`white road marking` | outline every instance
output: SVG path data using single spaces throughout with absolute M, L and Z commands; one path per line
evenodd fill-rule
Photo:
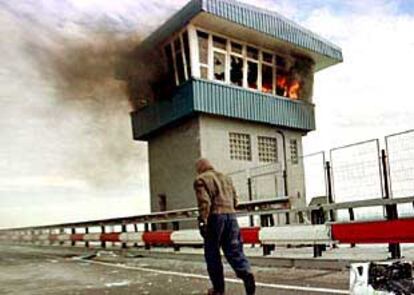
M 105 262 L 86 260 L 90 263 L 130 270 L 137 270 L 146 272 L 150 272 L 159 274 L 176 276 L 189 278 L 204 279 L 209 280 L 209 276 L 187 273 L 183 273 L 179 272 L 169 271 L 147 268 L 140 267 L 130 266 L 119 264 L 114 264 Z M 255 284 L 259 287 L 269 288 L 283 290 L 299 291 L 320 293 L 337 294 L 350 294 L 349 290 L 324 288 L 310 287 L 290 285 L 263 283 L 258 282 Z M 242 280 L 227 278 L 224 281 L 232 283 L 242 284 Z

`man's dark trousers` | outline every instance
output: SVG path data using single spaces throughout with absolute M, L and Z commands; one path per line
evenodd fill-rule
M 225 287 L 223 269 L 220 252 L 221 247 L 227 260 L 236 273 L 237 276 L 243 280 L 249 275 L 251 276 L 251 270 L 250 265 L 243 252 L 243 244 L 241 238 L 239 226 L 235 214 L 213 214 L 209 216 L 207 224 L 207 231 L 204 244 L 205 258 L 207 265 L 207 269 L 215 291 L 220 292 L 224 292 Z

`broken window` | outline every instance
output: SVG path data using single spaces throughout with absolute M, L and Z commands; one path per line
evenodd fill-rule
M 186 59 L 187 77 L 188 78 L 192 77 L 191 76 L 191 62 L 190 55 L 189 38 L 187 30 L 186 32 L 184 32 L 182 36 L 183 38 L 184 51 Z
M 218 36 L 213 36 L 213 47 L 224 50 L 228 49 L 226 48 L 227 40 L 225 38 L 217 37 Z
M 273 67 L 265 64 L 263 64 L 262 67 L 262 92 L 267 93 L 273 93 Z
M 276 87 L 276 93 L 277 95 L 286 97 L 288 96 L 289 82 L 288 72 L 282 69 L 277 68 Z
M 168 84 L 176 84 L 175 71 L 173 55 L 172 47 L 171 44 L 167 44 L 169 45 L 165 46 L 165 53 L 167 64 L 167 70 Z
M 285 58 L 282 57 L 277 55 L 276 58 L 276 66 L 279 68 L 285 68 L 286 66 L 286 62 Z
M 258 87 L 258 63 L 250 61 L 249 60 L 247 64 L 248 66 L 248 73 L 247 77 L 248 87 L 253 89 L 257 89 Z
M 263 56 L 263 62 L 265 62 L 271 64 L 273 63 L 273 55 L 269 53 L 263 52 L 262 58 Z
M 177 73 L 178 79 L 178 84 L 180 84 L 184 82 L 185 80 L 185 69 L 184 64 L 183 55 L 181 47 L 181 42 L 180 38 L 177 38 L 174 42 L 175 60 Z
M 198 40 L 199 48 L 199 52 L 200 72 L 201 78 L 206 79 L 208 79 L 208 65 L 209 47 L 208 43 L 209 35 L 206 33 L 199 31 L 197 31 Z
M 226 54 L 219 52 L 214 52 L 214 79 L 220 81 L 225 81 L 226 76 L 225 78 L 226 58 Z
M 207 65 L 208 63 L 208 34 L 203 32 L 197 31 L 199 48 L 199 60 L 201 64 Z
M 258 49 L 248 46 L 247 49 L 247 57 L 253 59 L 258 60 L 259 53 Z
M 231 83 L 238 86 L 242 86 L 243 84 L 243 69 L 244 61 L 242 57 L 232 56 L 231 55 L 230 74 L 230 79 Z
M 233 42 L 231 42 L 231 51 L 234 53 L 240 54 L 241 55 L 243 51 L 243 46 L 240 44 Z

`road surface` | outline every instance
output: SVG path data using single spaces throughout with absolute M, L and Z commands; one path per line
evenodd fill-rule
M 20 295 L 31 294 L 37 295 L 60 294 L 100 294 L 166 294 L 170 295 L 189 294 L 205 295 L 209 284 L 204 263 L 197 261 L 182 261 L 175 259 L 159 259 L 140 255 L 136 257 L 127 252 L 121 253 L 108 250 L 104 251 L 77 249 L 55 247 L 49 248 L 22 246 L 0 246 L 0 294 Z M 259 286 L 256 295 L 327 294 L 347 294 L 348 284 L 348 271 L 305 270 L 307 269 L 253 267 Z M 227 295 L 238 295 L 243 294 L 243 286 L 235 277 L 228 265 L 226 265 Z M 96 257 L 87 257 L 95 252 Z

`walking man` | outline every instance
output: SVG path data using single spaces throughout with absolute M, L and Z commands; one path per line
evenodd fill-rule
M 207 159 L 199 159 L 196 164 L 196 170 L 198 175 L 194 183 L 194 187 L 197 199 L 199 211 L 199 225 L 200 233 L 204 239 L 204 251 L 207 268 L 213 288 L 208 290 L 208 295 L 220 295 L 225 294 L 225 286 L 223 269 L 223 265 L 221 259 L 220 248 L 222 249 L 227 260 L 239 278 L 243 280 L 247 295 L 255 295 L 255 280 L 251 270 L 250 264 L 244 254 L 239 227 L 235 213 L 235 209 L 238 203 L 238 198 L 234 187 L 230 178 L 215 170 Z

